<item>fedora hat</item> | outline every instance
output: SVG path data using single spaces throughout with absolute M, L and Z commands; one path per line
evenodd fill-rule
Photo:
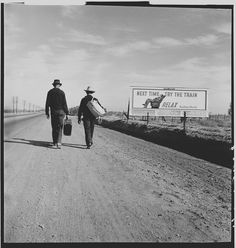
M 56 84 L 63 85 L 61 84 L 59 79 L 55 79 L 53 83 L 51 84 L 54 85 L 58 85 Z
M 89 85 L 85 91 L 87 92 L 94 93 L 95 92 Z

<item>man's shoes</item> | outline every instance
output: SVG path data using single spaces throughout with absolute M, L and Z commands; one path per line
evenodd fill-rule
M 90 143 L 87 145 L 87 149 L 90 149 L 92 145 L 92 143 Z
M 61 149 L 61 143 L 56 143 L 52 145 L 52 148 L 55 149 Z
M 53 144 L 52 147 L 53 149 L 57 149 L 57 145 L 55 144 Z

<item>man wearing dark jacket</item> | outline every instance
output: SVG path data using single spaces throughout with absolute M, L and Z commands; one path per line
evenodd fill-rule
M 94 128 L 96 117 L 92 114 L 87 106 L 87 103 L 93 99 L 97 101 L 99 105 L 103 108 L 99 102 L 98 99 L 94 98 L 93 97 L 92 95 L 95 91 L 90 88 L 92 87 L 87 87 L 87 89 L 85 91 L 87 95 L 81 100 L 80 105 L 78 111 L 78 122 L 80 125 L 81 121 L 81 117 L 83 114 L 83 120 L 85 135 L 85 139 L 88 150 L 93 144 L 93 138 Z
M 48 120 L 49 118 L 49 107 L 50 109 L 51 118 L 52 134 L 53 144 L 53 148 L 56 148 L 61 149 L 62 130 L 63 126 L 63 118 L 69 114 L 66 100 L 65 95 L 65 93 L 61 90 L 60 89 L 61 84 L 59 79 L 55 79 L 53 83 L 51 84 L 55 87 L 49 91 L 48 90 L 46 102 L 45 111 Z

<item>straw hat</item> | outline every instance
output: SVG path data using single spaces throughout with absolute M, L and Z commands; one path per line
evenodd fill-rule
M 86 90 L 84 91 L 90 93 L 94 93 L 95 92 L 92 87 L 88 86 Z

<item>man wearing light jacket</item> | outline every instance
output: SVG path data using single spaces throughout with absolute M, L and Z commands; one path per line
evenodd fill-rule
M 49 91 L 48 90 L 46 102 L 45 111 L 48 120 L 49 118 L 49 107 L 50 109 L 52 130 L 53 148 L 61 149 L 62 131 L 63 126 L 63 122 L 65 115 L 67 116 L 69 113 L 66 100 L 65 94 L 60 88 L 61 84 L 59 79 L 55 79 L 53 83 L 51 84 L 55 87 Z

